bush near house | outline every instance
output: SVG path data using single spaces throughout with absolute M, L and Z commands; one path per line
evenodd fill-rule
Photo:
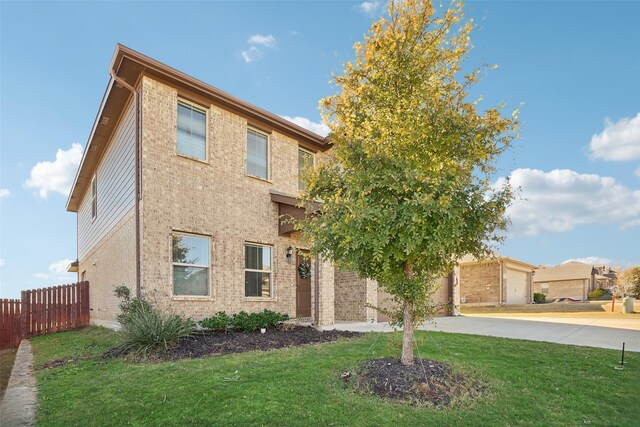
M 591 300 L 596 300 L 601 299 L 604 295 L 608 294 L 608 290 L 601 288 L 599 288 L 592 291 L 588 294 L 588 299 Z
M 130 290 L 123 285 L 116 288 L 115 295 L 122 299 L 120 306 L 122 313 L 117 317 L 122 326 L 122 339 L 120 345 L 122 349 L 132 353 L 137 356 L 145 356 L 150 352 L 160 349 L 166 349 L 175 344 L 182 338 L 190 335 L 195 330 L 195 323 L 190 319 L 186 319 L 174 314 L 166 313 L 152 306 L 148 301 L 138 297 L 131 298 Z
M 199 322 L 202 327 L 209 329 L 220 331 L 231 329 L 241 331 L 252 332 L 262 328 L 274 327 L 290 318 L 288 314 L 279 313 L 266 309 L 262 312 L 254 313 L 249 313 L 242 311 L 231 316 L 222 311 L 213 316 L 206 318 Z
M 546 301 L 546 295 L 542 293 L 534 293 L 533 297 L 534 303 L 539 304 L 545 303 Z

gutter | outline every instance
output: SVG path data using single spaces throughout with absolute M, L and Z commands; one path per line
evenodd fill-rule
M 500 273 L 499 282 L 499 286 L 500 284 L 499 291 L 499 306 L 503 306 L 503 287 L 504 279 L 503 281 L 504 269 L 504 263 L 501 259 L 499 264 L 500 268 L 499 275 Z
M 319 311 L 320 307 L 319 298 L 319 276 L 320 260 L 319 255 L 316 255 L 314 274 L 314 279 L 315 305 L 315 327 L 319 327 L 320 314 Z
M 139 203 L 141 194 L 140 157 L 140 109 L 138 93 L 135 88 L 119 77 L 114 70 L 114 64 L 112 64 L 109 69 L 110 74 L 113 80 L 123 87 L 129 90 L 133 95 L 133 100 L 135 107 L 135 170 L 135 273 L 136 298 L 140 298 L 141 296 L 140 241 L 140 218 Z

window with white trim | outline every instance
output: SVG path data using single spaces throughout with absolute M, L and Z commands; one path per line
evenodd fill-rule
M 209 291 L 210 246 L 210 241 L 209 237 L 186 234 L 174 233 L 172 236 L 172 256 L 173 278 L 173 295 L 178 296 L 209 296 Z
M 252 129 L 247 129 L 247 174 L 253 176 L 267 180 L 269 175 L 268 158 L 268 135 L 259 132 Z
M 313 167 L 314 163 L 314 158 L 312 153 L 303 149 L 299 148 L 298 153 L 298 190 L 305 190 L 305 185 L 302 178 L 305 172 L 309 167 Z
M 91 183 L 91 218 L 94 219 L 97 217 L 97 177 L 95 174 L 94 176 Z
M 178 154 L 206 161 L 206 111 L 200 109 L 189 103 L 182 101 L 178 101 L 177 106 L 177 145 L 176 149 Z
M 549 290 L 549 283 L 541 283 L 541 293 L 546 294 L 548 294 Z
M 272 249 L 270 246 L 246 243 L 245 246 L 245 297 L 272 297 L 272 292 L 273 279 L 272 270 Z

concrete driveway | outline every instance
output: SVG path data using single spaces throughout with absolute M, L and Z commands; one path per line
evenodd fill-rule
M 640 324 L 631 329 L 629 323 L 624 323 L 624 327 L 617 327 L 613 322 L 607 322 L 607 326 L 596 326 L 588 322 L 595 322 L 599 319 L 563 319 L 574 323 L 559 323 L 558 319 L 546 319 L 537 317 L 533 320 L 520 318 L 461 316 L 457 317 L 437 317 L 433 323 L 428 323 L 417 328 L 423 330 L 479 335 L 529 340 L 613 349 L 621 349 L 624 341 L 626 350 L 640 352 Z M 391 332 L 392 328 L 386 323 L 362 323 L 339 323 L 335 325 L 335 329 L 365 332 Z M 629 322 L 624 319 L 620 322 Z

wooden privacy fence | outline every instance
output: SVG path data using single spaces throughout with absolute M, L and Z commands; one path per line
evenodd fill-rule
M 83 327 L 89 324 L 89 282 L 82 282 L 73 284 L 57 286 L 41 289 L 22 291 L 20 300 L 0 299 L 1 316 L 0 333 L 0 349 L 17 347 L 21 339 Z

